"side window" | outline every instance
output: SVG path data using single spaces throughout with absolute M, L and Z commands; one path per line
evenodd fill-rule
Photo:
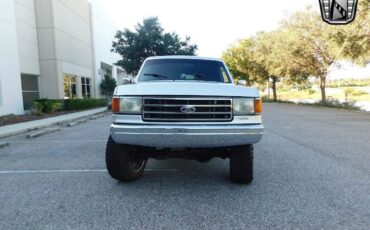
M 225 83 L 229 83 L 230 81 L 230 80 L 226 71 L 224 67 L 221 66 L 221 71 L 220 69 L 221 73 L 221 74 Z

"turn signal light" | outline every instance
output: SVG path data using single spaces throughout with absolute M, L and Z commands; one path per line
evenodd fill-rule
M 120 112 L 120 98 L 113 98 L 112 101 L 112 111 L 113 113 L 117 113 Z
M 255 99 L 254 103 L 255 113 L 262 113 L 263 108 L 262 103 L 262 99 L 258 98 L 256 99 Z

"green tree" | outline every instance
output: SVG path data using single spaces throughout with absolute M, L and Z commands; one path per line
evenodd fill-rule
M 330 25 L 322 21 L 320 15 L 309 8 L 304 12 L 298 12 L 289 17 L 284 21 L 282 29 L 286 31 L 287 40 L 294 41 L 289 43 L 288 55 L 292 56 L 291 62 L 300 67 L 300 70 L 319 79 L 320 83 L 321 95 L 322 102 L 326 104 L 326 82 L 330 67 L 334 65 L 338 65 L 339 61 L 346 59 L 359 64 L 366 64 L 369 60 L 370 38 L 368 4 L 362 0 L 359 4 L 359 14 L 357 19 L 352 23 L 346 26 L 336 26 Z
M 126 29 L 122 31 L 117 31 L 112 46 L 112 51 L 121 55 L 123 59 L 115 63 L 125 69 L 128 74 L 136 75 L 142 63 L 146 58 L 151 56 L 172 55 L 196 55 L 197 45 L 191 44 L 190 37 L 186 37 L 183 41 L 175 32 L 169 33 L 165 32 L 160 23 L 157 17 L 145 18 L 142 24 L 138 23 L 133 31 Z
M 369 63 L 370 59 L 370 19 L 369 0 L 359 0 L 358 4 L 356 17 L 354 21 L 346 25 L 338 26 L 331 29 L 327 34 L 326 38 L 332 42 L 332 46 L 337 49 L 340 54 L 343 58 L 353 62 L 359 65 L 365 65 Z
M 273 91 L 273 97 L 274 101 L 277 101 L 277 82 L 282 81 L 288 84 L 294 84 L 303 82 L 307 80 L 309 74 L 307 73 L 297 65 L 293 63 L 294 56 L 290 54 L 289 50 L 291 46 L 295 41 L 289 38 L 289 34 L 285 31 L 280 28 L 274 31 L 268 32 L 261 32 L 257 34 L 256 38 L 255 57 L 255 61 L 261 66 L 263 66 L 264 70 L 271 81 L 271 87 Z
M 341 60 L 348 60 L 357 64 L 362 65 L 369 63 L 370 59 L 370 15 L 368 0 L 360 0 L 358 4 L 358 13 L 355 21 L 347 25 L 341 26 L 334 26 L 323 22 L 318 12 L 313 11 L 309 6 L 305 12 L 298 12 L 288 17 L 282 22 L 280 27 L 274 31 L 268 32 L 260 32 L 255 36 L 242 40 L 231 46 L 224 52 L 222 57 L 229 67 L 232 73 L 236 77 L 246 79 L 249 84 L 262 82 L 270 78 L 272 81 L 274 100 L 277 99 L 277 90 L 276 83 L 280 81 L 287 84 L 307 84 L 309 75 L 316 78 L 320 81 L 321 96 L 322 102 L 326 104 L 326 82 L 330 69 L 334 65 L 338 65 Z
M 222 54 L 222 58 L 228 66 L 233 77 L 246 80 L 249 86 L 255 83 L 259 83 L 263 82 L 268 79 L 268 74 L 266 70 L 263 65 L 258 62 L 255 57 L 256 53 L 255 52 L 256 42 L 254 36 L 246 39 L 242 40 L 231 46 Z
M 286 82 L 294 82 L 306 80 L 308 75 L 302 73 L 299 68 L 287 60 L 287 50 L 289 50 L 288 45 L 286 42 L 285 34 L 280 31 L 274 31 L 268 33 L 260 32 L 256 36 L 241 40 L 237 43 L 231 46 L 223 53 L 222 57 L 230 69 L 231 73 L 237 78 L 246 79 L 249 85 L 256 84 L 263 84 L 267 81 L 271 80 L 274 100 L 277 101 L 277 82 L 284 77 Z
M 109 75 L 107 74 L 105 74 L 103 79 L 100 85 L 101 93 L 103 95 L 107 97 L 108 98 L 112 96 L 115 88 L 116 88 L 117 84 L 116 80 Z
M 326 104 L 326 81 L 329 69 L 333 64 L 341 60 L 338 50 L 332 46 L 332 43 L 328 40 L 326 38 L 328 31 L 334 28 L 322 21 L 319 15 L 310 9 L 304 12 L 297 12 L 285 20 L 283 27 L 287 32 L 287 40 L 294 41 L 289 44 L 288 56 L 291 56 L 291 62 L 305 72 L 319 79 L 320 83 L 321 97 L 322 102 Z

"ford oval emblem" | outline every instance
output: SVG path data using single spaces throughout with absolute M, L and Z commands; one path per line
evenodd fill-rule
M 180 109 L 181 112 L 186 113 L 194 113 L 196 110 L 196 108 L 192 106 L 186 105 L 184 107 L 183 105 Z

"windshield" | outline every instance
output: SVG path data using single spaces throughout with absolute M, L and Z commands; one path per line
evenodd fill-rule
M 223 63 L 219 61 L 205 60 L 179 59 L 156 59 L 146 61 L 144 67 L 140 73 L 138 81 L 158 81 L 162 80 L 179 81 L 210 81 L 217 82 L 230 83 L 230 77 Z

